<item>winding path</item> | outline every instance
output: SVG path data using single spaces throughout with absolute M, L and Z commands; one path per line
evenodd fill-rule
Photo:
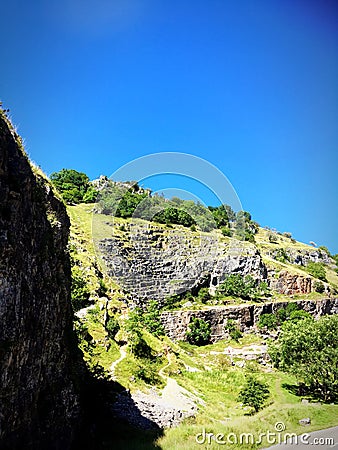
M 127 344 L 125 345 L 120 347 L 120 355 L 119 359 L 118 359 L 111 364 L 110 369 L 110 375 L 113 380 L 116 380 L 115 375 L 115 369 L 118 363 L 119 364 L 127 355 L 126 350 Z

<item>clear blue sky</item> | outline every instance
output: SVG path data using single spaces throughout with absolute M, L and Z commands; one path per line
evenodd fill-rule
M 1 51 L 0 96 L 25 140 L 29 156 L 49 174 L 64 167 L 85 171 L 92 179 L 103 173 L 109 175 L 130 160 L 153 152 L 176 151 L 190 153 L 206 159 L 223 171 L 235 188 L 245 209 L 261 224 L 292 232 L 297 239 L 328 246 L 333 253 L 338 252 L 337 170 L 338 162 L 338 1 L 290 0 L 59 0 L 10 0 L 1 4 Z

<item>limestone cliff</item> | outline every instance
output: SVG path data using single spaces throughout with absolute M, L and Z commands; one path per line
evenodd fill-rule
M 188 291 L 193 291 L 206 286 L 213 290 L 222 282 L 228 273 L 240 273 L 245 276 L 249 274 L 259 281 L 267 278 L 267 271 L 257 247 L 250 244 L 243 246 L 241 242 L 235 240 L 228 243 L 223 242 L 217 234 L 207 233 L 196 233 L 178 226 L 169 230 L 161 226 L 147 223 L 135 223 L 131 224 L 127 233 L 119 233 L 116 227 L 109 230 L 109 222 L 106 222 L 105 235 L 110 236 L 100 240 L 98 247 L 103 256 L 109 275 L 117 280 L 131 295 L 135 302 L 141 302 L 152 298 L 157 300 L 161 305 L 165 303 L 165 298 L 171 295 Z
M 0 117 L 0 320 L 0 449 L 66 449 L 70 447 L 74 434 L 74 425 L 78 420 L 80 412 L 76 365 L 81 364 L 72 329 L 72 315 L 70 299 L 70 267 L 67 249 L 69 222 L 64 205 L 57 199 L 48 183 L 41 174 L 34 173 L 22 149 L 21 142 L 2 111 Z

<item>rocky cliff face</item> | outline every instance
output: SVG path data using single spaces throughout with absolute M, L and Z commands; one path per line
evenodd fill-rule
M 130 230 L 123 235 L 113 232 L 111 237 L 102 239 L 99 244 L 99 248 L 108 269 L 108 273 L 131 294 L 134 301 L 141 303 L 149 299 L 157 299 L 161 305 L 165 304 L 166 297 L 189 290 L 193 292 L 201 287 L 210 287 L 211 291 L 216 289 L 229 273 L 240 273 L 244 276 L 249 274 L 258 280 L 266 279 L 267 271 L 260 254 L 255 246 L 234 241 L 228 244 L 220 240 L 216 234 L 208 233 L 194 233 L 189 230 L 177 227 L 169 229 L 151 224 L 134 223 L 130 225 Z
M 72 330 L 72 314 L 70 300 L 70 271 L 69 260 L 66 250 L 68 236 L 69 222 L 64 205 L 54 195 L 49 184 L 40 175 L 35 175 L 21 147 L 20 141 L 2 112 L 0 118 L 0 321 L 0 449 L 66 449 L 70 447 L 74 431 L 74 426 L 79 417 L 79 398 L 77 384 L 76 366 L 80 361 Z
M 188 327 L 192 317 L 196 317 L 201 318 L 209 323 L 211 327 L 211 341 L 214 342 L 228 337 L 228 333 L 225 327 L 229 319 L 235 320 L 238 324 L 242 332 L 246 332 L 256 325 L 261 315 L 275 313 L 287 305 L 287 302 L 277 302 L 273 303 L 269 303 L 253 305 L 231 306 L 215 307 L 198 311 L 184 311 L 162 312 L 161 319 L 167 335 L 174 340 L 185 340 Z M 338 314 L 338 298 L 315 301 L 316 300 L 300 300 L 296 302 L 298 308 L 310 313 L 315 317 L 319 317 L 326 314 Z

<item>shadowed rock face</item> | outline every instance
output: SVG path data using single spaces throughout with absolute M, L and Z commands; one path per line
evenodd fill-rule
M 81 364 L 72 330 L 72 315 L 70 299 L 70 264 L 66 250 L 69 228 L 69 220 L 64 206 L 54 195 L 48 183 L 40 176 L 33 174 L 32 169 L 20 146 L 20 142 L 7 120 L 0 113 L 0 324 L 0 449 L 66 449 L 70 447 L 74 432 L 74 425 L 79 417 L 79 399 L 76 376 L 77 368 Z

